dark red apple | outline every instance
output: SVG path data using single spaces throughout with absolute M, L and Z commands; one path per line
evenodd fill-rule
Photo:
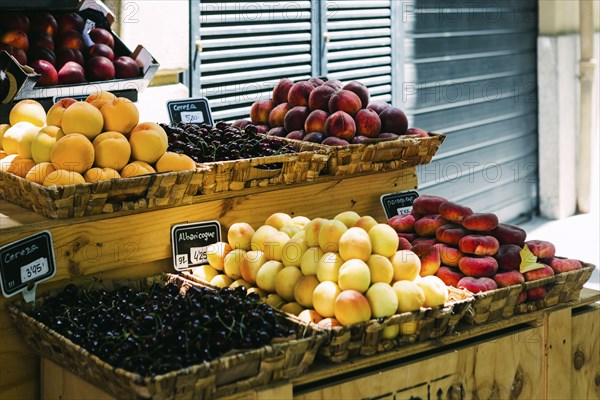
M 45 60 L 36 60 L 29 65 L 41 76 L 35 85 L 39 86 L 54 86 L 58 84 L 58 74 L 54 66 L 49 62 Z
M 26 52 L 29 48 L 29 40 L 27 34 L 22 31 L 8 31 L 3 33 L 0 37 L 0 42 L 6 44 L 15 48 L 21 49 Z
M 21 31 L 27 33 L 30 28 L 30 21 L 28 17 L 22 13 L 18 12 L 11 12 L 3 11 L 0 14 L 0 31 L 11 31 L 16 30 Z
M 85 66 L 87 79 L 90 81 L 99 81 L 110 80 L 114 79 L 115 75 L 115 69 L 113 64 L 107 57 L 96 56 L 91 58 L 87 61 Z
M 54 52 L 48 48 L 42 47 L 35 47 L 29 50 L 28 59 L 32 61 L 39 60 L 45 60 L 49 62 L 56 67 L 57 63 L 57 58 Z
M 135 60 L 130 57 L 126 56 L 121 56 L 114 61 L 115 75 L 116 79 L 133 78 L 141 76 L 140 68 Z
M 107 45 L 103 44 L 95 44 L 88 49 L 88 53 L 89 57 L 93 57 L 98 56 L 105 57 L 112 61 L 114 60 L 114 53 L 112 49 Z
M 71 61 L 80 64 L 82 67 L 84 64 L 84 59 L 82 53 L 78 50 L 67 48 L 58 50 L 56 54 L 56 58 L 57 68 L 60 70 L 66 63 Z
M 30 44 L 31 47 L 43 47 L 48 49 L 54 51 L 55 47 L 53 37 L 43 32 L 39 33 L 29 34 Z
M 3 43 L 0 43 L 0 51 L 7 51 L 7 53 L 15 58 L 18 63 L 22 65 L 26 65 L 28 63 L 28 59 L 27 55 L 23 50 L 12 47 Z
M 58 24 L 58 28 L 59 34 L 66 32 L 70 30 L 74 30 L 77 32 L 81 33 L 84 27 L 85 22 L 79 14 L 75 12 L 64 14 L 59 18 Z
M 103 44 L 107 45 L 113 49 L 114 49 L 114 39 L 111 33 L 105 29 L 99 28 L 95 28 L 89 31 L 89 35 L 92 41 L 97 44 Z
M 58 81 L 60 85 L 67 84 L 76 84 L 85 82 L 85 73 L 83 67 L 79 64 L 75 62 L 70 61 L 65 64 L 58 72 Z
M 56 35 L 58 31 L 58 25 L 56 19 L 50 13 L 44 12 L 41 12 L 30 15 L 31 27 L 31 31 L 34 32 L 44 33 L 52 37 Z
M 78 50 L 82 50 L 84 47 L 83 35 L 79 32 L 74 30 L 67 30 L 69 31 L 62 32 L 59 36 L 56 42 L 56 48 L 70 48 Z

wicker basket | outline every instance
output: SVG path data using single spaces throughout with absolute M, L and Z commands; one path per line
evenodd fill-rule
M 365 172 L 373 172 L 395 170 L 429 163 L 438 150 L 445 139 L 445 135 L 440 133 L 430 133 L 428 138 L 418 137 L 404 137 L 393 140 L 386 140 L 370 144 L 353 144 L 339 147 L 327 146 L 332 152 L 327 167 L 329 175 L 344 175 Z
M 122 210 L 136 210 L 189 203 L 201 187 L 204 176 L 208 168 L 200 167 L 193 171 L 187 171 L 152 174 L 129 178 L 107 180 L 94 183 L 46 187 L 29 181 L 12 174 L 0 171 L 0 198 L 5 199 L 49 218 L 60 219 L 110 213 Z
M 449 287 L 450 295 L 449 300 L 444 306 L 432 308 L 423 308 L 419 311 L 397 314 L 387 318 L 374 319 L 364 323 L 348 326 L 336 327 L 324 330 L 328 338 L 319 351 L 320 358 L 333 362 L 341 362 L 359 355 L 371 355 L 390 350 L 403 345 L 430 340 L 452 333 L 455 327 L 469 307 L 472 297 L 470 292 Z M 382 335 L 385 328 L 398 325 L 400 334 L 394 339 L 384 339 Z
M 297 142 L 292 144 L 297 152 L 279 155 L 199 164 L 209 169 L 204 176 L 202 187 L 203 194 L 240 190 L 245 188 L 262 187 L 283 184 L 290 184 L 315 180 L 325 168 L 331 153 L 321 146 L 308 142 Z
M 535 311 L 561 303 L 571 302 L 577 299 L 584 284 L 590 277 L 595 266 L 582 262 L 583 268 L 579 270 L 562 273 L 538 280 L 525 282 L 521 284 L 475 294 L 470 309 L 464 314 L 464 320 L 471 324 L 479 324 L 496 321 L 502 319 L 509 318 L 515 314 L 520 314 Z M 544 299 L 517 304 L 518 298 L 522 291 L 536 288 L 542 286 L 546 287 L 546 295 Z
M 295 377 L 305 372 L 312 363 L 324 336 L 293 319 L 297 325 L 297 339 L 275 339 L 271 345 L 254 350 L 232 353 L 211 361 L 150 378 L 113 367 L 51 329 L 25 314 L 19 307 L 11 306 L 9 311 L 29 345 L 35 352 L 50 359 L 78 376 L 99 387 L 112 396 L 119 399 L 196 399 L 211 398 L 246 391 L 284 379 Z M 139 281 L 115 282 L 102 282 L 107 289 L 123 285 L 143 287 L 156 281 L 176 283 L 184 289 L 197 284 L 175 275 L 165 274 Z M 38 299 L 38 303 L 44 300 Z

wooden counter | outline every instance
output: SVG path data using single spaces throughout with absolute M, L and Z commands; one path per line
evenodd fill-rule
M 516 316 L 508 320 L 477 326 L 461 325 L 455 334 L 429 342 L 417 344 L 379 355 L 357 358 L 342 364 L 317 363 L 308 373 L 292 381 L 231 397 L 236 399 L 309 398 L 447 398 L 600 398 L 600 307 L 591 304 L 600 300 L 600 292 L 584 290 L 578 301 L 537 312 Z M 402 171 L 369 174 L 345 178 L 325 177 L 313 183 L 255 189 L 197 197 L 191 205 L 141 212 L 127 212 L 65 220 L 50 220 L 0 200 L 0 246 L 45 229 L 52 232 L 57 262 L 57 273 L 54 279 L 38 287 L 38 293 L 70 281 L 81 282 L 98 273 L 107 278 L 135 278 L 171 270 L 170 228 L 173 224 L 218 219 L 225 228 L 237 221 L 245 221 L 257 227 L 273 212 L 329 218 L 346 209 L 385 220 L 379 197 L 384 194 L 417 188 L 415 168 Z M 110 397 L 48 360 L 42 360 L 30 352 L 14 327 L 6 309 L 12 299 L 0 298 L 0 399 L 47 399 L 106 399 Z

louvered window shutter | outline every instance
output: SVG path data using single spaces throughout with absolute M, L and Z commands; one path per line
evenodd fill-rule
M 326 73 L 329 78 L 337 79 L 343 82 L 357 80 L 365 84 L 369 89 L 373 100 L 392 102 L 392 1 L 337 0 L 327 1 L 326 44 Z
M 201 49 L 197 56 L 200 60 L 199 70 L 193 71 L 199 77 L 200 89 L 193 94 L 207 97 L 213 113 L 213 120 L 232 120 L 248 117 L 250 106 L 256 100 L 270 98 L 273 86 L 280 78 L 287 77 L 295 81 L 312 77 L 311 20 L 312 10 L 310 1 L 283 1 L 263 0 L 259 2 L 253 1 L 240 1 L 230 2 L 204 1 L 200 3 L 199 30 Z

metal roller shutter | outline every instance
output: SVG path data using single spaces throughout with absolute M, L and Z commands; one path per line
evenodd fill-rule
M 419 169 L 419 180 L 422 193 L 434 193 L 464 203 L 479 211 L 494 211 L 504 221 L 518 221 L 534 213 L 537 205 L 537 63 L 536 50 L 537 28 L 537 0 L 524 0 L 443 1 L 435 0 L 406 4 L 402 11 L 405 31 L 404 48 L 404 81 L 400 106 L 405 107 L 412 125 L 447 134 L 447 138 L 433 162 Z
M 199 15 L 198 30 L 194 30 L 197 36 L 192 42 L 199 40 L 200 49 L 197 53 L 192 49 L 192 60 L 194 64 L 194 71 L 192 81 L 193 95 L 208 97 L 214 120 L 232 120 L 247 117 L 252 103 L 256 100 L 270 98 L 272 87 L 280 78 L 287 77 L 293 80 L 306 79 L 313 75 L 311 33 L 313 25 L 311 21 L 312 13 L 311 1 L 288 1 L 264 0 L 259 2 L 247 0 L 248 1 L 204 1 L 195 4 L 197 11 L 192 10 L 192 15 Z

